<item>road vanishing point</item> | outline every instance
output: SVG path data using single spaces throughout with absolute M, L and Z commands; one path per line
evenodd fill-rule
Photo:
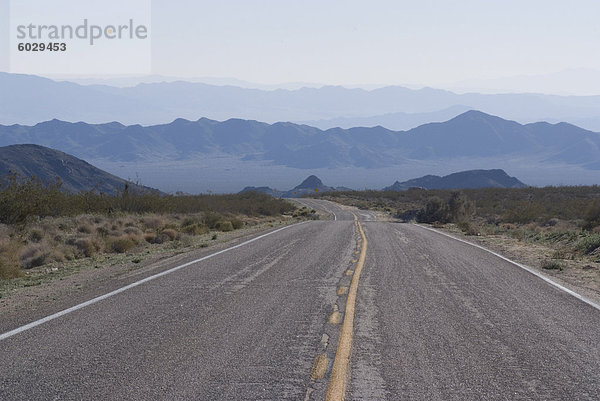
M 598 306 L 491 252 L 418 225 L 379 221 L 368 211 L 354 210 L 326 201 L 302 199 L 303 204 L 330 214 L 330 220 L 309 221 L 282 227 L 224 244 L 218 249 L 201 249 L 173 260 L 156 269 L 123 278 L 120 285 L 53 311 L 53 305 L 30 312 L 26 321 L 15 319 L 0 320 L 0 400 L 534 400 L 600 400 L 600 312 Z

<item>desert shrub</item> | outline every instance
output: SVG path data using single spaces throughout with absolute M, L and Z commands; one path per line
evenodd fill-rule
M 556 226 L 559 222 L 559 220 L 555 218 L 550 218 L 542 223 L 542 226 L 545 227 L 552 227 Z
M 142 217 L 141 222 L 145 228 L 156 230 L 160 228 L 164 225 L 164 220 L 162 217 L 154 216 L 146 216 Z
M 110 227 L 107 225 L 103 225 L 96 228 L 97 235 L 98 234 L 103 237 L 108 236 L 110 233 Z
M 92 191 L 78 194 L 69 194 L 62 190 L 60 182 L 44 183 L 34 177 L 26 179 L 13 174 L 0 180 L 0 223 L 12 224 L 26 222 L 30 217 L 92 215 L 96 224 L 101 224 L 102 217 L 122 213 L 149 214 L 162 213 L 203 213 L 209 220 L 204 222 L 209 227 L 227 214 L 238 214 L 250 216 L 270 216 L 294 211 L 296 207 L 288 201 L 274 198 L 269 195 L 249 192 L 241 194 L 229 195 L 164 195 L 154 192 L 142 190 L 129 184 L 117 194 L 109 195 Z M 141 218 L 145 228 L 158 229 L 162 227 L 161 217 L 151 215 Z M 120 226 L 132 226 L 134 221 L 121 222 Z
M 24 222 L 32 216 L 58 216 L 65 204 L 64 200 L 65 194 L 60 190 L 61 186 L 59 181 L 47 184 L 42 183 L 40 179 L 24 179 L 15 174 L 12 174 L 0 181 L 0 221 L 6 223 L 11 224 Z
M 417 222 L 424 223 L 435 223 L 433 222 L 445 223 L 449 221 L 449 216 L 448 205 L 441 198 L 437 197 L 433 197 L 428 200 L 424 208 L 417 213 Z
M 567 255 L 567 253 L 562 249 L 557 249 L 553 251 L 551 255 L 551 259 L 566 259 Z
M 77 230 L 79 233 L 90 234 L 93 232 L 93 228 L 91 224 L 87 223 L 83 223 L 78 226 Z
M 217 213 L 212 212 L 208 212 L 204 214 L 203 219 L 203 224 L 210 228 L 211 229 L 215 229 L 217 228 L 217 224 L 223 220 L 223 216 Z
M 475 212 L 475 206 L 473 202 L 467 199 L 466 195 L 461 192 L 455 191 L 451 193 L 450 198 L 447 203 L 448 212 L 450 221 L 455 222 L 461 222 L 466 220 L 470 218 Z
M 600 234 L 591 234 L 586 236 L 578 241 L 576 245 L 576 249 L 580 252 L 585 254 L 589 254 L 596 250 L 600 245 Z
M 61 253 L 63 260 L 75 260 L 80 255 L 76 255 L 76 250 L 74 247 L 70 246 L 59 246 L 55 248 Z
M 196 224 L 187 225 L 183 226 L 181 230 L 183 232 L 186 234 L 193 235 L 200 235 L 205 234 L 209 232 L 209 228 L 203 224 L 195 223 Z
M 529 201 L 523 201 L 513 204 L 510 208 L 509 207 L 501 218 L 502 222 L 509 222 L 521 224 L 528 224 L 545 218 L 544 206 L 540 203 Z
M 555 260 L 544 260 L 541 262 L 541 266 L 543 269 L 550 270 L 563 270 L 563 265 L 559 262 Z
M 89 237 L 83 238 L 77 238 L 74 242 L 75 247 L 82 252 L 84 256 L 88 257 L 92 256 L 101 250 L 101 246 L 99 242 Z
M 242 228 L 244 224 L 242 220 L 238 218 L 230 218 L 230 221 L 233 227 L 233 229 L 240 229 Z
M 145 241 L 149 243 L 155 243 L 157 236 L 158 235 L 154 232 L 145 232 L 143 236 Z
M 111 252 L 118 253 L 124 253 L 134 248 L 138 243 L 134 237 L 128 235 L 124 235 L 113 239 L 109 241 L 108 248 Z
M 5 238 L 0 240 L 0 279 L 11 279 L 22 275 L 21 267 L 19 261 L 19 252 L 20 244 L 15 241 L 7 240 L 9 239 Z
M 215 229 L 220 230 L 218 231 L 227 232 L 232 231 L 234 230 L 233 226 L 231 222 L 226 220 L 221 220 L 215 224 Z
M 583 228 L 589 230 L 593 229 L 595 227 L 600 226 L 600 201 L 596 200 L 597 201 L 590 202 L 588 206 L 586 207 L 584 215 L 584 221 Z
M 28 238 L 29 238 L 29 240 L 35 243 L 38 243 L 42 241 L 44 237 L 44 233 L 43 231 L 38 229 L 35 229 L 31 231 Z
M 165 236 L 169 238 L 167 239 L 171 241 L 178 239 L 179 235 L 179 234 L 176 230 L 171 228 L 167 228 L 167 229 L 162 230 L 160 234 Z
M 170 241 L 170 237 L 165 234 L 161 232 L 162 233 L 157 234 L 153 242 L 153 243 L 157 244 L 161 244 L 165 242 Z
M 11 258 L 0 257 L 0 279 L 10 279 L 18 277 L 22 275 L 22 272 L 19 265 L 15 261 L 10 259 Z
M 396 214 L 396 217 L 400 219 L 405 222 L 410 222 L 408 221 L 416 220 L 419 210 L 417 209 L 411 209 L 407 210 L 399 209 Z
M 124 233 L 133 235 L 138 236 L 142 235 L 142 231 L 138 228 L 137 227 L 127 226 L 123 231 Z
M 457 223 L 457 227 L 464 233 L 467 235 L 478 235 L 479 233 L 477 227 L 473 224 L 467 221 L 461 221 Z
M 67 258 L 66 254 L 65 249 L 61 247 L 55 247 L 57 248 L 53 248 L 47 256 L 47 261 L 50 262 L 63 262 L 68 259 Z
M 189 217 L 185 217 L 181 223 L 181 227 L 184 228 L 182 227 L 194 226 L 192 225 L 202 224 L 202 219 L 196 216 L 187 216 Z
M 31 245 L 23 248 L 20 256 L 21 266 L 26 269 L 30 269 L 36 267 L 42 266 L 48 262 L 50 254 L 44 245 Z

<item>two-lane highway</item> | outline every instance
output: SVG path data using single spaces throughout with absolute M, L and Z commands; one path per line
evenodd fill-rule
M 345 399 L 372 400 L 590 399 L 600 399 L 600 348 L 598 342 L 600 311 L 516 266 L 485 251 L 415 225 L 374 221 L 372 213 L 354 210 L 325 201 L 302 199 L 304 205 L 331 213 L 331 220 L 306 222 L 277 230 L 213 255 L 206 255 L 157 277 L 0 340 L 0 400 L 110 399 L 119 400 L 176 399 L 223 400 L 322 400 L 335 380 L 345 386 Z M 338 345 L 348 310 L 353 313 L 349 353 L 344 366 L 345 378 L 332 378 L 333 363 L 340 361 Z
M 138 400 L 161 399 L 233 400 L 244 399 L 304 399 L 310 384 L 310 376 L 314 358 L 324 347 L 322 341 L 328 318 L 337 299 L 336 288 L 351 260 L 356 245 L 353 221 L 317 221 L 289 227 L 275 234 L 156 279 L 8 338 L 0 342 L 0 400 L 76 399 L 117 399 Z

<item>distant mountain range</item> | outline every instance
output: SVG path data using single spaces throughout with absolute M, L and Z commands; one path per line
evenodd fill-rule
M 127 126 L 117 123 L 98 124 L 72 123 L 54 120 L 30 126 L 0 126 L 0 146 L 25 143 L 36 144 L 60 150 L 86 160 L 108 160 L 120 162 L 172 160 L 180 163 L 209 156 L 228 156 L 244 162 L 257 161 L 300 169 L 357 167 L 369 169 L 393 166 L 416 160 L 451 160 L 465 158 L 502 158 L 519 157 L 547 165 L 558 163 L 576 165 L 586 169 L 600 170 L 600 134 L 563 123 L 556 124 L 538 123 L 524 125 L 476 111 L 469 111 L 443 123 L 426 124 L 408 131 L 392 131 L 381 127 L 321 130 L 313 127 L 288 123 L 269 124 L 253 121 L 234 119 L 222 122 L 205 119 L 190 121 L 179 119 L 169 124 L 144 127 L 139 125 Z
M 61 189 L 74 193 L 93 190 L 99 193 L 113 194 L 123 191 L 127 181 L 99 169 L 80 159 L 59 151 L 36 145 L 13 145 L 0 148 L 0 180 L 11 174 L 15 173 L 21 178 L 37 177 L 45 184 L 54 183 L 58 178 L 62 184 Z M 151 188 L 143 187 L 130 183 L 130 187 L 139 190 L 152 190 Z
M 344 187 L 332 187 L 324 185 L 320 178 L 314 175 L 310 175 L 301 183 L 292 189 L 285 191 L 279 191 L 266 186 L 260 187 L 253 187 L 249 186 L 244 188 L 240 193 L 249 192 L 249 191 L 266 193 L 272 196 L 286 198 L 296 198 L 304 195 L 311 194 L 335 191 L 347 191 L 352 189 Z
M 454 173 L 443 177 L 432 175 L 428 175 L 403 182 L 396 181 L 393 185 L 383 188 L 383 191 L 404 191 L 412 188 L 429 189 L 465 189 L 494 188 L 524 188 L 528 186 L 516 178 L 508 176 L 504 170 L 500 169 L 494 169 L 490 170 L 471 170 Z M 280 191 L 271 188 L 267 186 L 257 187 L 247 186 L 240 193 L 251 191 L 265 193 L 275 197 L 290 198 L 294 198 L 317 193 L 323 193 L 335 191 L 352 191 L 352 189 L 344 187 L 333 187 L 325 185 L 318 176 L 312 175 L 305 179 L 302 183 L 290 190 Z
M 397 181 L 392 185 L 383 189 L 385 191 L 400 191 L 407 190 L 411 188 L 436 189 L 493 188 L 523 188 L 528 186 L 516 178 L 508 176 L 505 171 L 497 168 L 492 170 L 472 170 L 454 173 L 446 176 L 427 175 L 422 177 L 402 182 Z
M 0 180 L 5 179 L 8 175 L 16 173 L 20 178 L 29 177 L 36 177 L 46 184 L 60 181 L 63 190 L 74 193 L 92 190 L 109 194 L 116 194 L 124 189 L 126 181 L 99 169 L 84 161 L 60 151 L 36 145 L 12 145 L 0 148 Z M 514 177 L 510 177 L 502 170 L 474 170 L 461 172 L 442 177 L 431 175 L 409 180 L 401 183 L 397 181 L 391 186 L 382 189 L 400 191 L 416 187 L 426 189 L 480 188 L 492 187 L 497 188 L 519 188 L 527 186 Z M 310 175 L 293 189 L 281 191 L 267 187 L 245 187 L 240 193 L 252 191 L 266 193 L 275 197 L 294 198 L 309 194 L 322 193 L 334 191 L 352 191 L 346 187 L 333 187 L 325 185 L 316 175 Z M 132 188 L 144 191 L 156 191 L 151 188 L 145 187 L 130 183 Z
M 357 125 L 382 126 L 393 129 L 412 127 L 424 121 L 410 114 L 433 113 L 435 117 L 429 121 L 454 117 L 465 109 L 448 114 L 448 109 L 468 107 L 525 123 L 540 121 L 558 122 L 565 121 L 600 131 L 600 96 L 564 96 L 533 94 L 483 94 L 473 93 L 459 94 L 444 90 L 427 88 L 415 90 L 397 86 L 384 87 L 372 90 L 352 89 L 335 86 L 312 88 L 265 90 L 182 81 L 145 83 L 130 87 L 117 87 L 105 85 L 81 85 L 63 81 L 59 82 L 37 76 L 0 73 L 0 124 L 33 124 L 55 118 L 68 121 L 83 121 L 94 123 L 117 121 L 123 124 L 161 124 L 180 118 L 195 120 L 201 117 L 219 120 L 234 118 L 257 120 L 272 123 L 279 121 L 310 121 L 325 129 L 337 124 L 345 127 Z
M 441 122 L 446 121 L 467 111 L 472 109 L 467 106 L 457 105 L 439 111 L 418 113 L 406 113 L 402 112 L 390 113 L 366 117 L 342 117 L 324 120 L 306 121 L 300 122 L 303 124 L 313 126 L 324 130 L 338 127 L 347 129 L 357 127 L 370 127 L 381 126 L 389 129 L 398 131 L 411 129 L 424 124 L 434 122 Z

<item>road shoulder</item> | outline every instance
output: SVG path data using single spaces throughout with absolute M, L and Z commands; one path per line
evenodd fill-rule
M 273 221 L 268 223 L 221 234 L 216 240 L 202 243 L 207 245 L 194 244 L 186 247 L 171 247 L 152 250 L 145 249 L 138 253 L 118 255 L 93 260 L 77 261 L 81 265 L 69 270 L 66 274 L 60 274 L 51 270 L 36 272 L 40 278 L 31 285 L 20 286 L 5 284 L 0 293 L 0 332 L 4 332 L 32 321 L 65 309 L 176 266 L 222 250 L 290 224 L 293 222 Z

